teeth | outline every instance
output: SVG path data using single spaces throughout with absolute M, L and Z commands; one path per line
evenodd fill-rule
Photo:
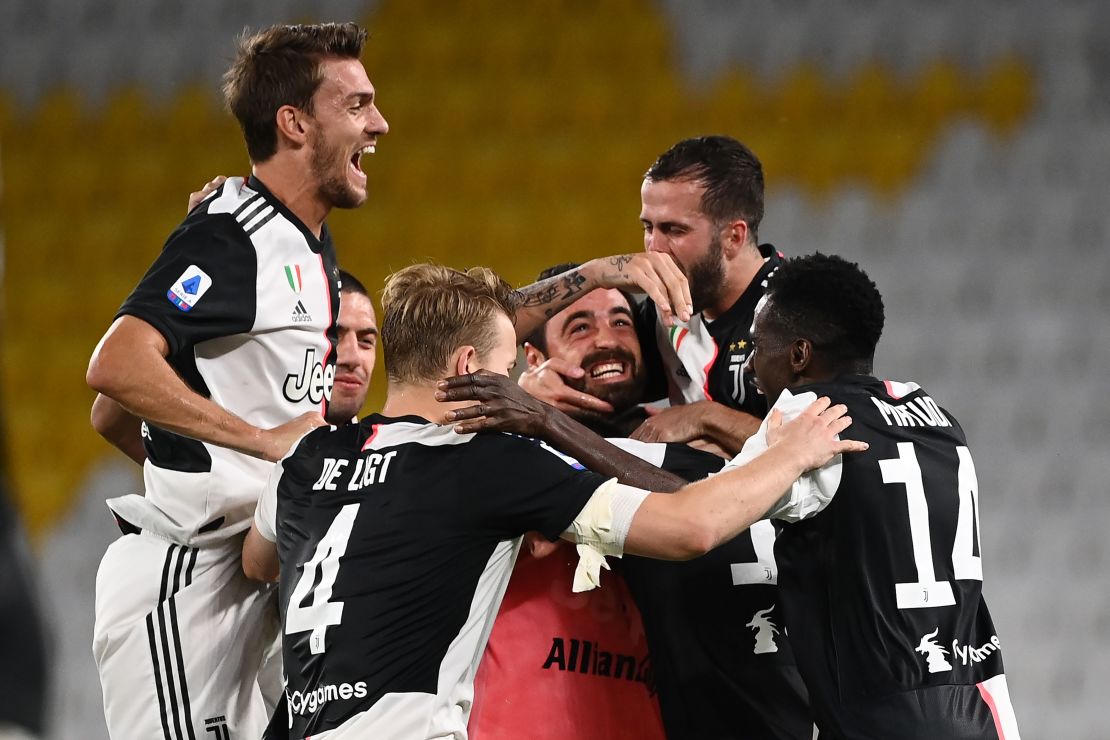
M 624 368 L 623 363 L 607 363 L 595 367 L 590 374 L 592 378 L 598 378 L 613 374 L 619 374 L 623 372 Z
M 375 153 L 376 144 L 369 144 L 359 151 L 362 154 L 371 154 Z

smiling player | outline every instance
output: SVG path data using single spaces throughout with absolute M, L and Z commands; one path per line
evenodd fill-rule
M 224 100 L 241 125 L 252 165 L 250 178 L 229 178 L 188 215 L 130 296 L 95 351 L 87 373 L 88 385 L 143 421 L 145 495 L 124 496 L 108 502 L 125 533 L 105 553 L 97 578 L 94 650 L 103 688 L 106 719 L 112 738 L 260 737 L 266 722 L 266 706 L 256 682 L 259 664 L 277 636 L 272 590 L 246 580 L 241 571 L 241 540 L 273 463 L 305 432 L 324 423 L 335 377 L 339 288 L 334 250 L 324 220 L 332 208 L 356 208 L 367 199 L 367 181 L 359 161 L 389 129 L 375 104 L 375 91 L 359 59 L 367 33 L 352 23 L 273 27 L 241 40 L 237 58 L 225 77 Z

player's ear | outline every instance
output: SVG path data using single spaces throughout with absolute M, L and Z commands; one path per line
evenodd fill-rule
M 799 375 L 803 374 L 813 361 L 813 344 L 807 339 L 802 338 L 794 340 L 791 344 L 789 354 L 791 366 L 794 373 Z
M 747 222 L 741 218 L 728 223 L 723 229 L 721 241 L 723 251 L 726 258 L 731 260 L 746 245 L 749 228 Z
M 307 140 L 307 116 L 303 111 L 291 105 L 284 105 L 279 108 L 275 117 L 276 126 L 279 137 L 285 138 L 298 147 L 303 146 Z
M 465 375 L 476 371 L 480 368 L 477 351 L 475 347 L 469 345 L 465 345 L 455 350 L 451 367 L 454 375 Z
M 525 342 L 523 346 L 525 359 L 529 368 L 535 368 L 542 364 L 547 359 L 544 353 L 528 342 Z

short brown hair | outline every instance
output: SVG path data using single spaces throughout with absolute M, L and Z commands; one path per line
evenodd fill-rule
M 463 271 L 433 264 L 416 264 L 396 272 L 387 279 L 382 298 L 383 316 L 380 332 L 386 355 L 387 374 L 391 381 L 413 383 L 441 378 L 445 371 L 449 355 L 460 346 L 473 345 L 482 356 L 494 349 L 494 335 L 491 328 L 496 313 L 501 312 L 514 321 L 519 294 L 492 270 L 480 266 Z
M 223 78 L 223 91 L 226 107 L 237 119 L 243 132 L 251 162 L 258 163 L 270 159 L 277 151 L 276 113 L 283 105 L 291 105 L 308 113 L 312 113 L 312 98 L 322 81 L 321 62 L 324 58 L 359 59 L 368 32 L 353 23 L 326 23 L 309 25 L 276 25 L 251 35 L 245 30 L 239 39 L 236 59 Z

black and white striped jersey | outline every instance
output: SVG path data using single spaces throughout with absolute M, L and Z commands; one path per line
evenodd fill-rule
M 277 545 L 281 566 L 279 598 L 282 615 L 287 721 L 271 723 L 271 737 L 303 738 L 307 736 L 416 739 L 465 736 L 476 670 L 511 574 L 521 534 L 536 529 L 552 539 L 567 529 L 605 479 L 535 440 L 497 433 L 463 435 L 416 417 L 390 418 L 372 414 L 356 425 L 312 431 L 277 468 L 259 504 L 255 529 Z
M 780 524 L 761 520 L 731 541 L 701 557 L 679 563 L 628 556 L 619 564 L 641 613 L 653 665 L 663 721 L 668 739 L 685 740 L 712 738 L 719 740 L 807 740 L 812 737 L 812 723 L 805 688 L 796 666 L 790 643 L 784 636 L 773 547 Z M 651 463 L 691 481 L 706 477 L 722 469 L 724 459 L 680 444 L 647 444 L 630 440 L 608 440 Z
M 960 424 L 917 385 L 853 375 L 785 391 L 775 405 L 789 418 L 821 395 L 846 405 L 853 423 L 841 436 L 868 442 L 869 450 L 838 457 L 821 469 L 803 476 L 769 514 L 788 522 L 775 545 L 782 613 L 823 737 L 994 738 L 994 720 L 979 696 L 993 691 L 991 680 L 1003 674 L 1001 644 L 982 594 L 983 574 L 979 536 L 979 495 L 975 464 Z M 736 459 L 737 465 L 766 446 L 763 428 Z M 967 707 L 953 699 L 953 687 L 966 687 Z
M 257 427 L 271 428 L 312 410 L 325 412 L 333 381 L 339 292 L 335 253 L 325 226 L 320 240 L 255 178 L 231 178 L 192 212 L 170 236 L 158 257 L 117 314 L 137 316 L 159 330 L 169 345 L 168 362 L 194 390 Z M 143 433 L 148 460 L 144 470 L 146 494 L 115 499 L 109 505 L 124 520 L 178 542 L 194 545 L 227 537 L 247 527 L 272 465 L 262 460 L 181 436 L 144 422 Z

